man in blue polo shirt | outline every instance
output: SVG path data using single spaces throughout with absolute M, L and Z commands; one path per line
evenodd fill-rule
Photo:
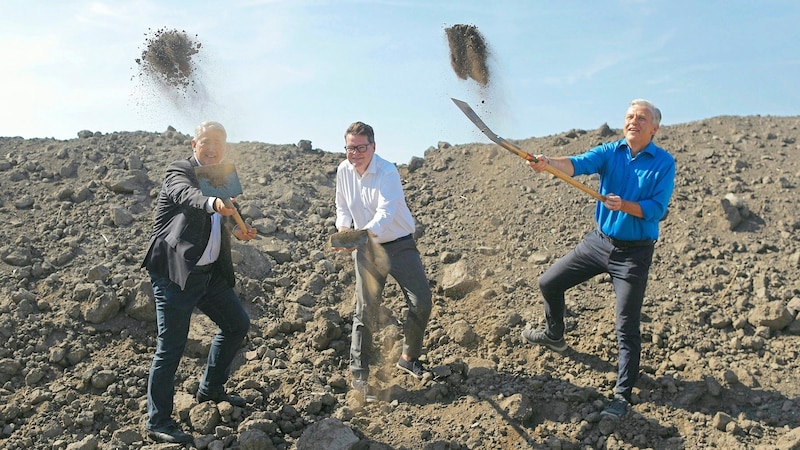
M 638 378 L 641 348 L 640 315 L 655 243 L 659 236 L 659 221 L 665 217 L 674 186 L 675 160 L 669 153 L 652 142 L 660 124 L 661 113 L 650 101 L 638 99 L 630 103 L 625 116 L 623 140 L 603 144 L 577 156 L 557 157 L 537 156 L 538 161 L 528 163 L 535 172 L 542 172 L 548 164 L 570 176 L 596 174 L 600 176 L 599 193 L 605 196 L 605 201 L 597 203 L 595 213 L 597 228 L 588 233 L 576 247 L 547 270 L 537 282 L 543 296 L 546 324 L 544 329 L 523 331 L 524 340 L 532 344 L 542 345 L 554 351 L 563 352 L 568 347 L 564 337 L 565 291 L 601 273 L 609 273 L 616 293 L 616 331 L 619 348 L 618 375 L 614 398 L 600 414 L 618 419 L 627 413 L 633 388 Z

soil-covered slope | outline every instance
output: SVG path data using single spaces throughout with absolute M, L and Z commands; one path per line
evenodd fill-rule
M 245 219 L 260 231 L 258 240 L 234 244 L 238 289 L 253 325 L 228 387 L 249 400 L 246 409 L 193 401 L 214 326 L 197 314 L 176 386 L 176 415 L 195 438 L 195 448 L 546 449 L 610 448 L 796 448 L 800 443 L 800 388 L 797 381 L 800 334 L 800 203 L 798 199 L 800 117 L 720 117 L 662 128 L 655 139 L 677 158 L 676 190 L 657 247 L 644 307 L 642 373 L 631 414 L 617 423 L 599 417 L 617 376 L 613 288 L 603 275 L 573 289 L 568 296 L 568 350 L 563 356 L 522 343 L 521 330 L 542 325 L 542 303 L 535 284 L 539 275 L 593 228 L 594 199 L 550 175 L 533 173 L 520 158 L 492 144 L 437 145 L 400 167 L 408 201 L 418 223 L 418 244 L 436 297 L 423 355 L 435 376 L 416 381 L 393 368 L 400 350 L 403 296 L 391 281 L 385 291 L 383 326 L 375 338 L 385 357 L 374 378 L 380 401 L 366 403 L 350 389 L 347 365 L 354 279 L 350 257 L 328 249 L 328 237 L 334 230 L 334 174 L 344 155 L 313 149 L 306 140 L 291 146 L 242 141 L 229 147 L 245 192 L 238 199 Z M 0 236 L 0 447 L 11 449 L 130 449 L 146 446 L 140 431 L 146 408 L 146 383 L 156 333 L 149 281 L 140 264 L 151 227 L 153 205 L 167 163 L 190 155 L 189 137 L 170 129 L 164 132 L 81 133 L 75 140 L 0 138 L 0 212 L 4 218 Z M 574 154 L 621 134 L 605 126 L 516 142 L 531 153 Z M 596 178 L 584 177 L 579 180 L 596 187 Z

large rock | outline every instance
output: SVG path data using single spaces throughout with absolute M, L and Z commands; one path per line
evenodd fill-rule
M 146 173 L 141 170 L 128 170 L 114 169 L 109 171 L 104 180 L 105 186 L 113 192 L 117 193 L 130 194 L 139 191 L 143 191 L 149 183 L 149 179 Z
M 84 308 L 84 319 L 88 322 L 97 324 L 106 322 L 118 314 L 121 308 L 121 305 L 114 291 L 109 291 L 101 292 L 92 299 Z
M 241 432 L 238 439 L 239 445 L 239 449 L 244 450 L 273 450 L 276 448 L 268 435 L 262 431 L 258 430 L 248 430 Z
M 442 286 L 445 296 L 458 299 L 462 298 L 471 292 L 480 287 L 480 283 L 470 266 L 464 258 L 451 265 L 445 267 L 442 282 Z
M 205 434 L 213 433 L 215 428 L 220 422 L 221 416 L 216 404 L 213 402 L 209 401 L 198 404 L 189 411 L 189 419 L 193 429 L 200 433 Z
M 329 418 L 313 424 L 305 429 L 303 433 L 297 441 L 297 450 L 350 450 L 359 442 L 359 438 L 355 434 L 352 429 L 343 424 L 339 419 Z
M 146 322 L 152 322 L 156 320 L 156 313 L 154 296 L 151 282 L 142 280 L 139 284 L 131 300 L 125 305 L 125 313 L 129 316 L 135 319 Z
M 272 264 L 262 251 L 249 243 L 253 241 L 239 242 L 234 239 L 232 246 L 232 257 L 235 263 L 235 271 L 238 275 L 260 280 L 269 276 L 272 268 Z
M 754 326 L 765 326 L 775 331 L 783 329 L 787 326 L 795 319 L 782 301 L 773 301 L 761 305 L 757 305 L 748 317 L 748 321 Z

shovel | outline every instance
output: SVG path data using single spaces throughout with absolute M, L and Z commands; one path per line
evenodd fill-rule
M 347 230 L 334 233 L 329 238 L 330 247 L 348 249 L 357 248 L 367 243 L 369 239 L 368 232 L 365 230 Z
M 467 103 L 451 97 L 451 99 L 456 105 L 468 118 L 474 124 L 491 140 L 502 147 L 528 161 L 537 162 L 537 158 L 514 144 L 507 141 L 490 130 L 482 120 Z M 578 181 L 559 170 L 547 164 L 545 170 L 560 179 L 585 192 L 597 200 L 604 202 L 606 198 L 586 185 Z
M 207 196 L 220 198 L 226 207 L 235 209 L 233 217 L 240 230 L 244 232 L 247 228 L 243 220 L 230 199 L 243 193 L 241 185 L 234 164 L 230 163 L 223 163 L 221 164 L 195 167 L 195 171 L 202 193 Z

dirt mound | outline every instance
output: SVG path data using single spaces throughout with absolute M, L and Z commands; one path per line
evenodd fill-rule
M 185 90 L 191 87 L 195 80 L 194 74 L 197 63 L 197 56 L 202 46 L 195 35 L 194 39 L 185 32 L 174 29 L 169 29 L 165 27 L 148 33 L 144 50 L 142 50 L 141 57 L 135 60 L 141 71 L 150 75 L 168 86 L 178 90 Z
M 434 307 L 424 344 L 424 360 L 436 376 L 418 381 L 393 367 L 402 349 L 403 293 L 394 282 L 387 283 L 374 342 L 385 352 L 373 378 L 380 402 L 363 403 L 349 387 L 348 355 L 355 280 L 351 255 L 331 251 L 329 239 L 335 228 L 335 170 L 345 155 L 293 144 L 231 143 L 244 193 L 238 197 L 244 219 L 260 232 L 257 240 L 233 243 L 237 291 L 253 322 L 227 388 L 248 400 L 246 408 L 198 403 L 194 400 L 215 325 L 197 314 L 177 376 L 175 416 L 196 438 L 195 448 L 325 449 L 325 445 L 303 445 L 304 436 L 376 450 L 557 449 L 784 449 L 800 447 L 800 319 L 800 160 L 800 117 L 725 117 L 661 127 L 655 140 L 677 158 L 676 190 L 657 247 L 643 308 L 641 373 L 630 414 L 617 423 L 599 417 L 616 381 L 615 306 L 611 281 L 602 274 L 567 292 L 567 351 L 561 355 L 522 343 L 521 330 L 542 325 L 543 315 L 537 277 L 593 228 L 594 200 L 553 176 L 532 173 L 520 158 L 495 145 L 442 143 L 400 170 L 409 206 L 418 222 L 417 241 L 434 295 Z M 146 411 L 146 383 L 157 334 L 150 282 L 140 265 L 152 227 L 153 211 L 167 164 L 190 154 L 190 136 L 169 129 L 161 133 L 127 132 L 104 134 L 83 130 L 75 140 L 0 138 L 0 214 L 0 443 L 0 449 L 144 449 L 140 426 Z M 513 142 L 527 151 L 552 155 L 575 154 L 604 141 L 622 138 L 621 130 L 602 127 Z M 580 180 L 596 188 L 596 176 Z
M 472 25 L 457 24 L 445 29 L 450 51 L 450 58 L 451 64 L 458 78 L 465 80 L 471 78 L 483 87 L 490 83 L 490 76 L 488 64 L 489 51 L 486 42 L 476 26 Z

